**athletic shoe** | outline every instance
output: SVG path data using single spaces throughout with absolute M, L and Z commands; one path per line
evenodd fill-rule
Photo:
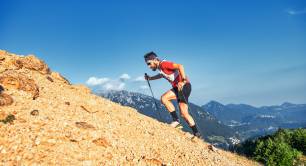
M 175 121 L 171 122 L 170 126 L 174 128 L 178 128 L 181 127 L 180 123 L 178 121 Z

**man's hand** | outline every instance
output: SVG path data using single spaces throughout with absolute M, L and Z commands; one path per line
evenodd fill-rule
M 147 80 L 150 80 L 150 75 L 149 77 L 146 73 L 144 77 L 146 81 Z
M 179 82 L 178 85 L 178 90 L 181 91 L 182 91 L 183 87 L 184 86 L 186 82 L 184 80 L 183 82 Z

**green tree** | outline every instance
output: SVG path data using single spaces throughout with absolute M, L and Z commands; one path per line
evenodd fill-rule
M 306 129 L 280 129 L 272 135 L 269 135 L 258 138 L 255 140 L 248 140 L 242 143 L 237 145 L 232 149 L 239 153 L 239 154 L 243 154 L 265 164 L 269 166 L 279 165 L 284 166 L 298 164 L 295 162 L 304 162 L 305 160 L 299 156 L 303 153 L 300 152 L 306 153 Z
M 262 162 L 269 166 L 277 166 L 275 165 L 289 166 L 293 165 L 293 164 L 295 160 L 300 154 L 297 150 L 291 147 L 281 139 L 280 138 L 284 138 L 285 137 L 281 137 L 275 140 L 269 138 L 266 140 L 260 140 L 257 142 L 254 154 L 254 159 L 258 161 Z
M 296 149 L 303 152 L 304 155 L 306 155 L 306 129 L 300 129 L 302 128 L 295 130 L 295 132 L 293 132 L 291 142 L 291 146 Z

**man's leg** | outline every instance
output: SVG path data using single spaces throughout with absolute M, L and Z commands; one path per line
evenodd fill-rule
M 187 104 L 183 102 L 179 102 L 180 112 L 181 110 L 181 115 L 186 121 L 189 125 L 190 126 L 194 126 L 195 124 L 195 123 L 192 117 L 189 113 L 188 110 L 188 106 Z
M 200 136 L 200 134 L 197 128 L 194 120 L 190 114 L 189 115 L 188 108 L 188 104 L 187 104 L 184 102 L 179 102 L 180 112 L 181 110 L 181 115 L 186 121 L 189 125 L 192 130 L 194 135 L 199 136 Z
M 175 108 L 171 101 L 172 100 L 177 99 L 176 94 L 171 90 L 168 91 L 161 96 L 161 102 L 165 105 L 166 109 L 170 112 L 170 114 L 172 117 L 173 121 L 171 125 L 171 126 L 176 127 L 178 124 L 179 126 L 179 119 L 176 113 Z

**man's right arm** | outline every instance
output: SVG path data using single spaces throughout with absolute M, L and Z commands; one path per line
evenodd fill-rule
M 148 79 L 144 78 L 147 80 L 154 80 L 159 79 L 163 77 L 162 74 L 158 74 L 154 76 L 150 77 L 149 75 L 147 78 Z

